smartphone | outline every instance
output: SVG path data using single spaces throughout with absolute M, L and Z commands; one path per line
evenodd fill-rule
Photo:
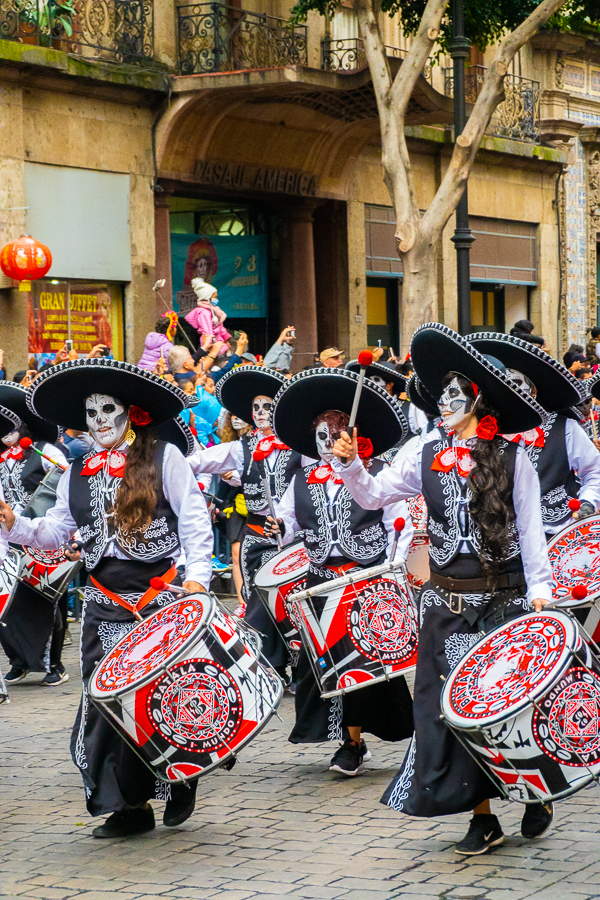
M 382 344 L 382 340 L 380 338 L 378 341 L 378 349 L 381 349 Z
M 102 348 L 102 355 L 105 357 L 109 356 L 111 352 L 111 350 L 110 348 L 105 346 L 105 347 Z
M 233 338 L 238 339 L 241 337 L 241 331 L 237 330 L 235 330 L 233 334 Z
M 289 331 L 289 335 L 290 337 L 295 338 L 296 336 L 296 329 L 294 328 L 290 328 Z
M 73 348 L 73 340 L 71 339 L 66 339 L 65 344 L 65 348 L 69 353 Z

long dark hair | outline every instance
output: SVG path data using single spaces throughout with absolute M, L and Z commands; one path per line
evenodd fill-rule
M 154 463 L 156 446 L 154 432 L 147 427 L 134 426 L 136 438 L 128 450 L 123 478 L 117 490 L 114 507 L 115 522 L 119 530 L 126 534 L 145 529 L 150 525 L 157 502 L 156 483 L 156 469 Z
M 478 529 L 480 536 L 479 560 L 490 590 L 494 590 L 501 565 L 506 557 L 510 539 L 511 525 L 515 517 L 512 501 L 511 486 L 504 459 L 499 447 L 500 435 L 491 440 L 477 439 L 471 451 L 471 456 L 475 465 L 467 477 L 467 481 L 472 497 L 469 507 L 471 517 Z M 447 378 L 446 383 L 456 377 L 462 390 L 473 402 L 472 410 L 479 422 L 488 415 L 497 418 L 497 413 L 480 392 L 476 395 L 471 382 L 463 376 L 451 374 Z

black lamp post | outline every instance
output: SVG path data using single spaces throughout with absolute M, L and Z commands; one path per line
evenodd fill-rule
M 460 334 L 468 334 L 471 330 L 470 269 L 470 248 L 474 238 L 469 227 L 468 204 L 468 192 L 466 187 L 456 210 L 456 223 L 455 232 L 452 238 L 457 254 L 457 289 L 458 311 L 458 330 Z M 466 122 L 465 77 L 465 61 L 470 55 L 470 44 L 464 33 L 464 17 L 463 0 L 452 0 L 453 37 L 450 46 L 450 54 L 453 60 L 454 140 L 463 132 Z

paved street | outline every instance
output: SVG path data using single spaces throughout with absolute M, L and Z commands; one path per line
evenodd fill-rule
M 150 835 L 129 840 L 97 841 L 90 837 L 95 822 L 86 814 L 80 780 L 68 752 L 70 730 L 78 702 L 77 645 L 64 653 L 71 681 L 58 689 L 38 687 L 41 676 L 31 676 L 11 690 L 11 703 L 0 707 L 2 743 L 0 798 L 2 841 L 0 849 L 0 895 L 3 900 L 19 897 L 53 900 L 80 898 L 87 900 L 155 900 L 158 896 L 186 900 L 298 900 L 376 900 L 438 898 L 446 900 L 522 900 L 579 900 L 600 896 L 600 792 L 595 786 L 560 804 L 555 828 L 542 840 L 528 844 L 519 835 L 520 807 L 497 803 L 508 839 L 494 854 L 465 862 L 451 851 L 452 842 L 463 835 L 470 816 L 462 815 L 450 820 L 416 820 L 400 816 L 378 804 L 379 798 L 402 758 L 404 747 L 369 741 L 374 757 L 363 776 L 349 782 L 327 772 L 330 746 L 295 747 L 285 741 L 293 718 L 293 698 L 286 696 L 280 708 L 283 722 L 276 720 L 246 749 L 234 771 L 211 774 L 199 783 L 197 813 L 181 827 L 169 831 L 161 825 Z M 161 821 L 163 803 L 154 804 Z M 71 625 L 74 640 L 79 627 Z

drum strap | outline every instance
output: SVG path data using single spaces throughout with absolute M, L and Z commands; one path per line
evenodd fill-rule
M 151 602 L 164 588 L 155 589 L 151 587 L 140 597 L 137 603 L 133 604 L 103 586 L 90 574 L 90 580 L 98 590 L 99 590 L 107 597 L 136 616 L 141 619 L 140 611 Z M 176 566 L 172 566 L 162 577 L 162 582 L 171 583 L 177 574 L 177 570 Z

